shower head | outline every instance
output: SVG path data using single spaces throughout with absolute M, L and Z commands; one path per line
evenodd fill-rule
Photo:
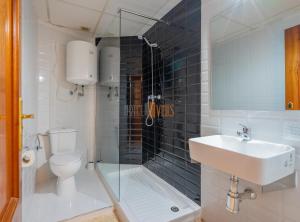
M 147 38 L 141 35 L 138 35 L 138 39 L 143 40 L 147 43 L 149 47 L 153 47 L 154 48 L 158 47 L 158 44 L 156 43 L 150 43 Z

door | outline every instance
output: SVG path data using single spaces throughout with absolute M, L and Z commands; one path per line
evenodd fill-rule
M 20 127 L 19 114 L 19 60 L 20 50 L 19 30 L 20 24 L 19 17 L 20 15 L 19 10 L 20 8 L 18 0 L 0 0 L 0 221 L 8 222 L 13 220 L 18 221 L 19 216 L 17 212 L 20 194 L 20 170 L 19 163 L 20 155 L 19 132 Z
M 285 32 L 285 63 L 286 75 L 285 81 L 286 90 L 285 88 L 286 98 L 286 110 L 300 110 L 300 54 L 300 25 L 288 29 Z

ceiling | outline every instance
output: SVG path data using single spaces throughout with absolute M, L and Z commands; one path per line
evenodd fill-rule
M 65 27 L 70 29 L 79 30 L 83 27 L 88 28 L 90 33 L 94 34 L 98 37 L 106 37 L 119 36 L 119 9 L 122 8 L 133 11 L 160 19 L 182 0 L 33 0 L 36 13 L 41 20 L 59 26 Z M 140 17 L 131 15 L 123 12 L 122 15 L 122 36 L 134 36 L 144 34 L 155 22 L 148 19 L 144 19 Z
M 233 5 L 220 13 L 211 20 L 211 37 L 213 42 L 219 42 L 239 35 L 254 30 L 271 21 L 278 19 L 291 13 L 291 11 L 300 11 L 300 0 L 233 0 Z

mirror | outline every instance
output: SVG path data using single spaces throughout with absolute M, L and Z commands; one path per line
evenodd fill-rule
M 268 110 L 272 111 L 281 110 L 300 110 L 300 57 L 300 0 L 277 1 L 273 0 L 236 0 L 231 7 L 223 11 L 211 19 L 210 23 L 211 49 L 211 103 L 212 109 L 223 110 Z

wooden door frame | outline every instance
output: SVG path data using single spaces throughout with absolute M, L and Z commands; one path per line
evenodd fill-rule
M 0 221 L 6 221 L 4 222 L 12 221 L 13 218 L 16 218 L 15 212 L 20 202 L 20 195 L 21 181 L 20 174 L 21 170 L 20 163 L 20 154 L 21 150 L 19 145 L 20 143 L 20 118 L 19 120 L 20 112 L 19 108 L 20 88 L 20 39 L 20 0 L 0 0 L 1 2 L 0 13 L 2 14 L 1 19 L 6 28 L 1 30 L 3 39 L 0 41 L 4 44 L 2 45 L 3 55 L 5 59 L 5 67 L 0 68 L 0 75 L 4 76 L 5 82 L 5 90 L 3 90 L 5 98 L 5 109 L 4 118 L 1 120 L 5 127 L 5 147 L 1 147 L 1 154 L 3 157 L 4 163 L 2 163 L 3 178 L 0 178 L 1 188 L 1 196 L 3 205 L 0 209 Z
M 300 44 L 299 40 L 300 36 L 300 25 L 295 26 L 285 30 L 285 102 L 286 110 L 300 110 L 300 83 L 299 72 L 300 66 L 299 61 L 300 57 L 299 52 L 300 52 L 299 48 Z

